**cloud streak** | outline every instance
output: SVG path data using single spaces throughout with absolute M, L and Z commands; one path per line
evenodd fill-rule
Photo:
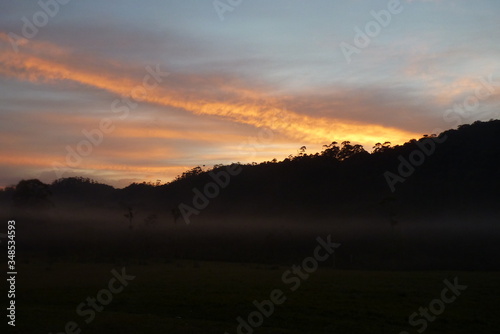
M 368 124 L 358 121 L 328 117 L 313 117 L 287 108 L 277 109 L 274 102 L 280 98 L 269 96 L 267 92 L 253 90 L 245 87 L 224 84 L 224 78 L 213 77 L 208 79 L 174 72 L 172 80 L 190 83 L 202 93 L 190 95 L 176 87 L 174 82 L 168 84 L 135 99 L 145 102 L 167 107 L 181 109 L 199 115 L 209 115 L 257 127 L 265 127 L 291 138 L 309 143 L 318 143 L 327 142 L 339 138 L 348 139 L 365 144 L 387 140 L 400 143 L 416 134 L 411 132 L 375 124 Z M 138 73 L 137 69 L 125 65 L 110 62 L 97 68 L 91 66 L 94 61 L 89 61 L 72 52 L 47 43 L 33 41 L 20 49 L 16 58 L 11 51 L 0 51 L 1 74 L 37 83 L 70 81 L 96 88 L 121 96 L 128 96 L 141 81 L 129 73 Z M 4 33 L 0 38 L 3 44 L 7 44 L 7 37 Z M 220 99 L 220 95 L 230 97 L 225 100 Z M 211 87 L 217 93 L 209 93 Z

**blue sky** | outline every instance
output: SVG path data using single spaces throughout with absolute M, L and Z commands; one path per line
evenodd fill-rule
M 467 1 L 377 1 L 259 1 L 243 0 L 220 16 L 212 1 L 71 1 L 63 5 L 51 0 L 41 1 L 59 9 L 52 17 L 36 2 L 3 2 L 0 6 L 0 138 L 4 144 L 0 149 L 0 187 L 12 184 L 23 178 L 39 178 L 48 183 L 60 176 L 87 176 L 122 187 L 132 182 L 161 180 L 167 182 L 183 171 L 196 165 L 283 159 L 305 145 L 311 153 L 320 150 L 323 144 L 346 140 L 362 144 L 368 151 L 378 140 L 399 144 L 421 135 L 455 127 L 459 124 L 499 117 L 500 60 L 500 2 L 491 0 Z M 112 109 L 113 101 L 130 96 L 133 89 L 142 86 L 149 67 L 166 73 L 156 87 L 134 101 L 134 107 L 123 119 Z M 343 42 L 355 47 L 356 27 L 366 33 L 367 24 L 378 29 L 366 44 L 347 60 L 340 46 Z M 109 117 L 114 128 L 85 150 L 85 131 L 100 130 L 99 123 Z M 399 9 L 384 26 L 375 21 L 372 12 L 389 11 L 392 4 Z M 38 28 L 33 37 L 22 33 L 27 20 Z M 69 164 L 68 154 L 72 149 L 80 155 Z

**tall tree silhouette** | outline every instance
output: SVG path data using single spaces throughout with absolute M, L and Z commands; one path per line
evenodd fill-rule
M 129 223 L 129 229 L 131 229 L 133 228 L 133 224 L 134 212 L 133 208 L 129 205 L 126 208 L 127 212 L 123 215 L 128 219 Z
M 373 150 L 372 153 L 381 153 L 385 151 L 390 148 L 391 142 L 390 142 L 387 141 L 382 144 L 381 143 L 377 143 L 373 146 Z

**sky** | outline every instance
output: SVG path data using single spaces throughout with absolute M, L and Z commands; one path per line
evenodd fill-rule
M 42 0 L 38 1 L 1 1 L 0 7 L 0 187 L 15 184 L 22 179 L 37 178 L 47 183 L 61 177 L 84 176 L 119 187 L 135 182 L 168 182 L 184 171 L 198 165 L 208 169 L 215 164 L 259 162 L 285 158 L 306 145 L 308 154 L 321 151 L 323 145 L 348 140 L 370 151 L 375 143 L 389 141 L 394 145 L 476 121 L 500 118 L 500 2 L 495 0 L 458 1 L 446 0 L 333 1 L 321 0 L 146 0 L 142 1 L 122 0 Z

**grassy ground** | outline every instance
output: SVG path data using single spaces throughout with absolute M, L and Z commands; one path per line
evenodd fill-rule
M 281 276 L 289 267 L 264 265 L 183 261 L 185 262 L 146 264 L 116 264 L 56 263 L 49 266 L 44 262 L 18 263 L 17 292 L 17 333 L 64 333 L 67 321 L 75 321 L 83 333 L 237 333 L 237 317 L 247 318 L 256 309 L 252 302 L 266 300 L 273 289 L 281 289 L 287 299 L 282 305 L 276 306 L 274 312 L 254 333 L 397 333 L 404 331 L 415 334 L 420 327 L 409 326 L 408 316 L 422 307 L 427 307 L 432 300 L 440 297 L 444 279 L 452 280 L 456 275 L 459 283 L 469 287 L 433 321 L 428 323 L 427 333 L 493 333 L 500 328 L 498 304 L 500 273 L 470 272 L 413 272 L 345 271 L 321 268 L 304 280 L 296 291 L 290 291 L 291 284 L 283 283 Z M 127 274 L 137 276 L 122 292 L 114 295 L 111 303 L 88 324 L 76 312 L 76 307 L 88 297 L 95 297 L 100 290 L 107 288 L 113 268 L 119 271 L 125 265 Z

